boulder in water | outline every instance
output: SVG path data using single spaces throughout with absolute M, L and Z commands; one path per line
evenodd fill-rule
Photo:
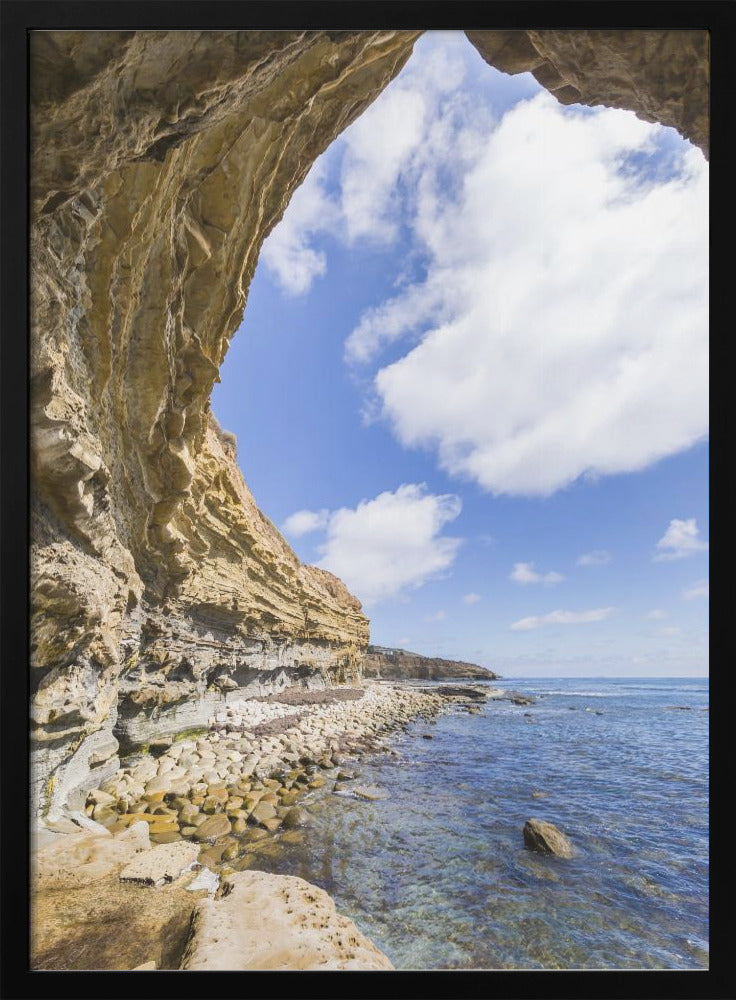
M 555 825 L 546 821 L 535 819 L 530 819 L 525 824 L 523 831 L 524 841 L 528 848 L 542 854 L 553 855 L 564 858 L 569 858 L 573 856 L 574 850 L 571 842 Z

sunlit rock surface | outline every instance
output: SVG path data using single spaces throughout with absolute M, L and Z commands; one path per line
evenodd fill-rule
M 357 602 L 335 576 L 302 564 L 254 502 L 234 461 L 234 443 L 213 421 L 208 402 L 230 339 L 240 322 L 260 246 L 319 153 L 376 97 L 407 61 L 418 32 L 374 31 L 73 31 L 31 33 L 32 162 L 31 185 L 32 679 L 33 809 L 44 811 L 62 806 L 76 788 L 96 785 L 118 766 L 118 748 L 204 722 L 215 704 L 241 688 L 257 693 L 288 683 L 330 684 L 358 676 L 369 625 Z M 571 85 L 589 103 L 613 103 L 674 125 L 703 145 L 707 131 L 707 57 L 702 35 L 678 32 L 470 32 L 485 59 L 507 72 L 529 68 L 564 101 L 572 97 Z
M 406 679 L 424 679 L 429 680 L 456 679 L 492 680 L 500 676 L 490 670 L 472 663 L 425 656 L 401 649 L 396 649 L 377 646 L 369 646 L 363 664 L 363 672 L 365 677 L 401 680 Z

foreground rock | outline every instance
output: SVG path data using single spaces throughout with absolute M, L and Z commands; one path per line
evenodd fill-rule
M 192 914 L 199 897 L 204 897 L 206 892 L 186 892 L 186 885 L 195 873 L 186 873 L 176 882 L 151 889 L 129 881 L 121 881 L 120 875 L 131 865 L 145 866 L 152 851 L 146 822 L 139 822 L 115 836 L 104 830 L 86 830 L 37 839 L 41 845 L 31 854 L 31 969 L 36 970 L 127 970 L 154 963 L 158 969 L 178 969 L 187 941 Z
M 363 669 L 364 676 L 394 680 L 416 679 L 431 680 L 465 679 L 480 680 L 490 680 L 497 679 L 499 675 L 488 669 L 476 664 L 433 657 L 428 657 L 401 649 L 389 648 L 377 646 L 369 646 L 364 660 Z
M 195 971 L 238 970 L 391 970 L 393 965 L 358 929 L 352 921 L 338 913 L 332 899 L 322 890 L 299 878 L 249 871 L 232 875 L 224 881 L 222 898 L 199 901 L 195 912 L 191 937 L 181 968 Z
M 141 854 L 122 870 L 119 877 L 123 881 L 128 881 L 157 886 L 177 879 L 185 872 L 191 870 L 196 862 L 199 851 L 197 845 L 181 842 L 170 844 L 163 844 Z
M 523 834 L 525 843 L 528 848 L 541 854 L 552 855 L 568 859 L 572 857 L 575 852 L 572 843 L 555 825 L 546 821 L 535 819 L 530 819 L 525 823 Z

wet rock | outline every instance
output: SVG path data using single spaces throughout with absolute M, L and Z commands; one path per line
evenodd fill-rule
M 150 837 L 151 841 L 156 844 L 169 844 L 181 841 L 182 838 L 180 832 L 171 831 L 161 833 L 151 832 Z
M 222 813 L 218 813 L 211 816 L 198 826 L 194 835 L 195 839 L 201 842 L 218 838 L 231 832 L 231 827 L 230 820 Z
M 553 855 L 563 858 L 571 858 L 574 853 L 573 845 L 567 837 L 553 824 L 546 821 L 535 819 L 530 819 L 525 824 L 523 831 L 524 841 L 528 848 L 542 854 Z
M 282 825 L 285 830 L 292 830 L 306 825 L 309 820 L 309 814 L 303 809 L 299 807 L 293 807 L 288 810 L 283 818 Z
M 277 816 L 275 807 L 272 803 L 260 801 L 256 806 L 250 815 L 250 818 L 253 822 L 261 824 Z
M 354 795 L 360 798 L 367 800 L 374 801 L 386 799 L 388 798 L 388 793 L 381 789 L 374 786 L 354 786 L 352 789 Z

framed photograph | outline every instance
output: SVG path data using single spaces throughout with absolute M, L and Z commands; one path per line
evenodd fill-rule
M 734 982 L 720 949 L 728 924 L 712 926 L 711 859 L 710 768 L 726 697 L 709 698 L 710 520 L 727 533 L 731 479 L 710 490 L 712 422 L 714 469 L 728 465 L 725 339 L 711 331 L 711 236 L 718 170 L 733 7 L 726 5 L 199 3 L 3 4 L 3 458 L 4 842 L 30 863 L 3 866 L 4 995 L 133 995 L 127 971 L 165 973 L 132 982 L 174 995 L 220 990 L 292 991 L 299 971 L 325 995 L 341 994 L 347 970 L 373 991 L 434 989 L 446 994 L 726 997 Z

